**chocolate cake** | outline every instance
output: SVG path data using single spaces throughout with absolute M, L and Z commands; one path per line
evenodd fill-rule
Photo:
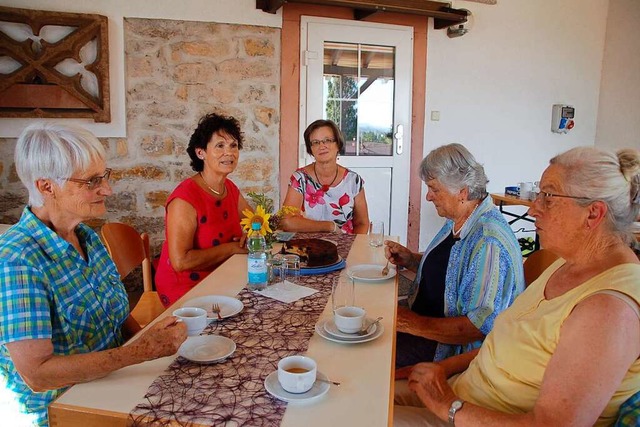
M 295 254 L 299 255 L 302 263 L 306 264 L 307 267 L 314 267 L 331 265 L 337 262 L 339 259 L 336 245 L 330 241 L 314 238 L 307 239 L 293 239 L 283 244 L 283 252 Z

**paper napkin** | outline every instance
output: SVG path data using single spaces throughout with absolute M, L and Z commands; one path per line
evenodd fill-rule
M 260 291 L 256 291 L 256 293 L 272 298 L 285 303 L 290 303 L 311 295 L 319 291 L 308 287 L 301 286 L 285 280 L 284 282 L 279 282 L 269 286 L 265 289 Z

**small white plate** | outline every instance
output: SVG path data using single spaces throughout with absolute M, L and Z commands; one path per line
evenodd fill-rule
M 329 333 L 324 329 L 324 323 L 328 320 L 324 320 L 317 323 L 315 327 L 316 332 L 322 337 L 330 341 L 338 343 L 347 344 L 357 344 L 366 342 L 374 340 L 381 336 L 384 331 L 383 325 L 379 322 L 374 333 L 368 336 L 357 338 L 346 339 L 340 338 Z
M 329 319 L 324 322 L 323 327 L 325 331 L 334 336 L 340 338 L 348 340 L 352 340 L 354 339 L 359 340 L 363 338 L 369 337 L 375 333 L 378 327 L 377 325 L 370 329 L 367 334 L 361 335 L 344 333 L 339 330 L 333 319 Z M 365 325 L 371 325 L 375 319 L 369 318 L 365 318 Z
M 199 363 L 216 363 L 224 360 L 235 352 L 236 346 L 233 340 L 219 335 L 203 335 L 199 336 L 189 337 L 180 347 L 178 351 L 179 355 L 191 361 Z
M 390 265 L 387 275 L 382 275 L 382 271 L 385 265 L 371 264 L 360 264 L 349 268 L 347 273 L 352 279 L 368 282 L 379 282 L 388 280 L 396 275 L 396 269 Z
M 269 394 L 277 398 L 286 402 L 307 402 L 318 398 L 326 394 L 330 387 L 330 384 L 326 382 L 316 381 L 310 390 L 304 393 L 289 393 L 283 389 L 278 380 L 278 374 L 277 370 L 267 376 L 264 382 L 265 388 Z M 328 377 L 317 370 L 317 378 L 324 380 L 328 380 Z
M 221 310 L 220 314 L 223 319 L 234 316 L 242 311 L 244 307 L 243 303 L 237 299 L 232 297 L 217 295 L 209 295 L 207 296 L 198 297 L 187 301 L 181 306 L 186 307 L 200 307 L 207 311 L 207 317 L 209 321 L 217 321 L 218 319 L 217 315 L 211 311 L 214 303 L 218 304 Z

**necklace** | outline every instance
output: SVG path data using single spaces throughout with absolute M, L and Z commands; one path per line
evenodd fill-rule
M 218 196 L 222 196 L 225 193 L 226 187 L 223 187 L 223 190 L 219 192 L 209 186 L 201 172 L 199 172 L 199 174 L 203 182 L 208 189 L 216 195 Z
M 473 209 L 462 224 L 458 229 L 456 232 L 455 225 L 455 223 L 453 229 L 453 234 L 454 236 L 459 235 L 459 234 L 464 226 L 468 220 L 473 214 L 476 209 L 479 205 L 479 202 Z
M 322 184 L 318 175 L 317 176 L 316 168 L 316 164 L 314 161 L 313 165 L 314 175 L 315 175 L 318 182 L 322 186 L 321 188 L 324 193 L 326 193 L 330 188 L 333 184 L 337 178 L 339 170 L 339 166 L 337 164 L 336 167 L 336 172 L 334 177 L 332 181 L 328 185 L 326 184 Z

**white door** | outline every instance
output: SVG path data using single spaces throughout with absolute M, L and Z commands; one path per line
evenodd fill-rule
M 307 155 L 302 135 L 307 125 L 320 118 L 333 120 L 341 129 L 345 138 L 345 153 L 339 156 L 339 163 L 361 175 L 364 180 L 370 220 L 382 220 L 385 224 L 385 233 L 399 236 L 404 245 L 407 239 L 411 143 L 411 96 L 413 27 L 309 17 L 301 17 L 301 100 L 299 166 L 311 163 L 312 158 Z

